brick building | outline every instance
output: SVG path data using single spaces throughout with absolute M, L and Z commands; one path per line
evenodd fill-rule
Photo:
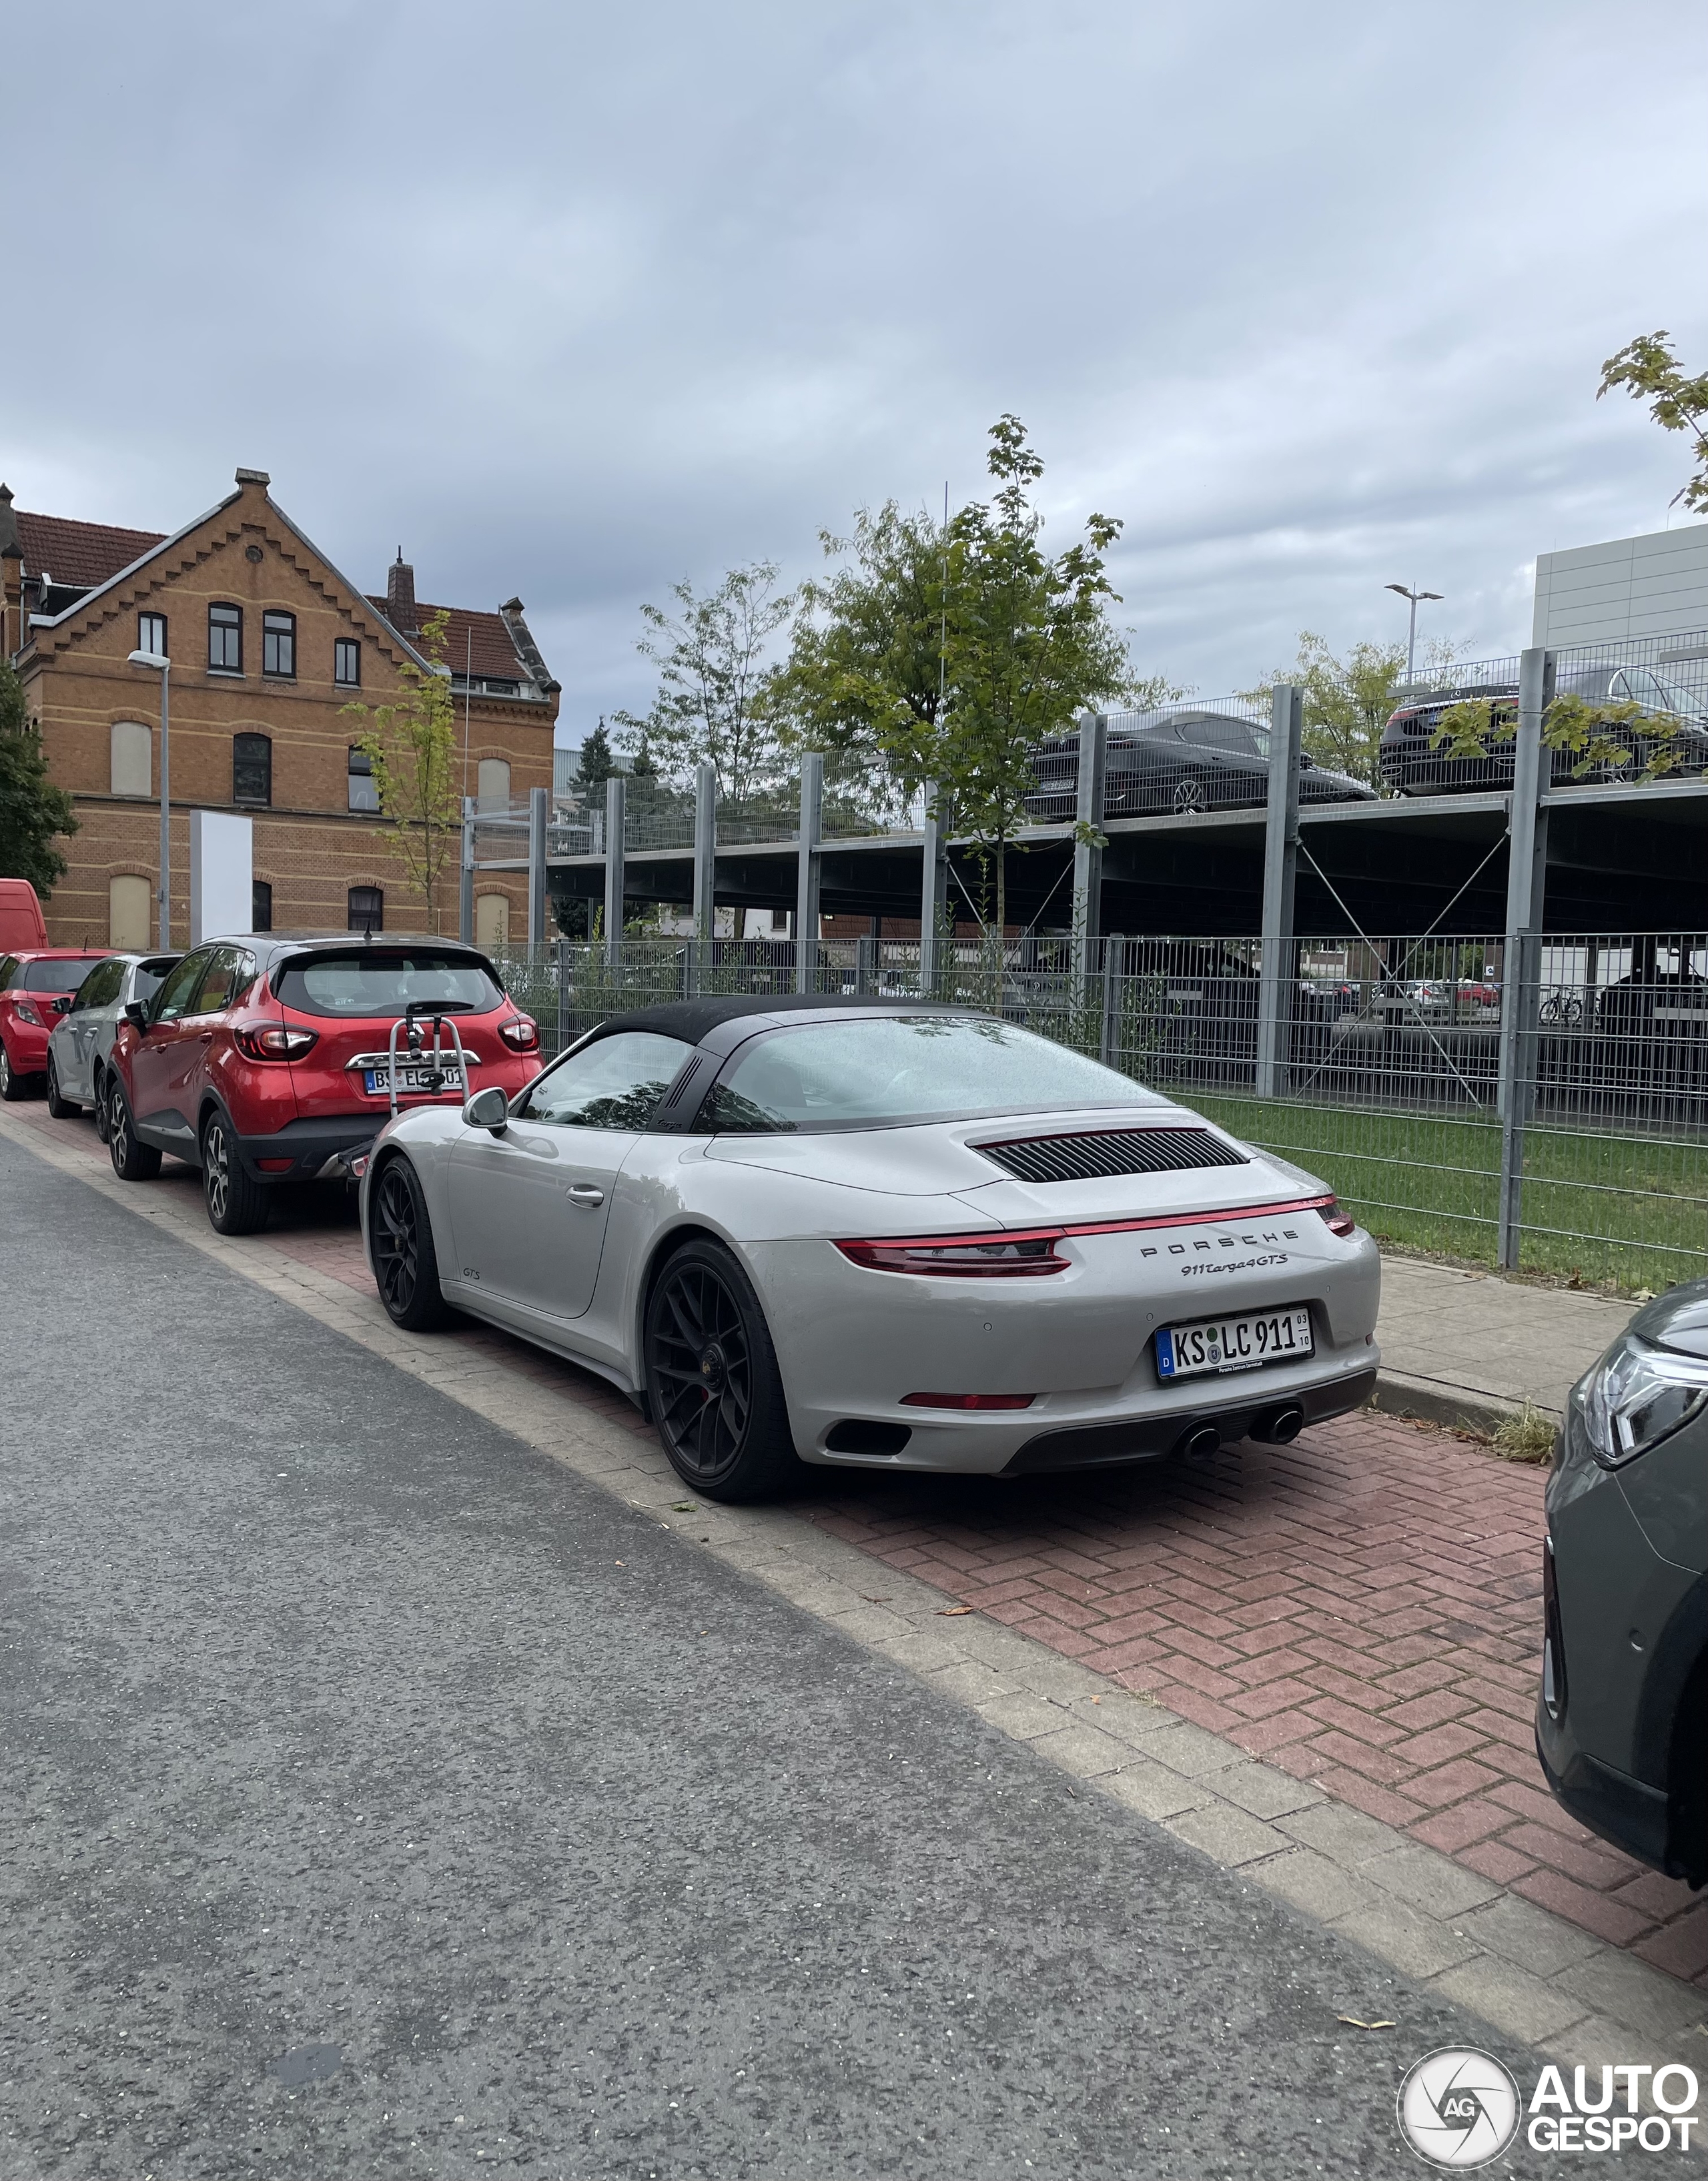
M 494 613 L 417 604 L 412 571 L 399 554 L 382 595 L 357 590 L 271 499 L 266 473 L 239 469 L 233 494 L 171 537 L 25 512 L 0 485 L 0 644 L 18 670 L 53 780 L 70 792 L 80 830 L 60 844 L 71 866 L 45 908 L 53 944 L 152 945 L 158 876 L 158 676 L 127 662 L 136 648 L 169 655 L 174 943 L 189 943 L 189 814 L 193 806 L 252 818 L 256 928 L 428 930 L 429 907 L 388 848 L 367 763 L 352 746 L 366 723 L 345 714 L 348 704 L 381 704 L 401 692 L 403 668 L 431 671 L 421 631 L 438 612 L 449 611 L 442 669 L 450 671 L 468 792 L 491 807 L 550 786 L 559 693 L 513 598 Z M 491 946 L 525 930 L 527 885 L 521 875 L 484 874 L 476 905 L 477 938 Z M 455 846 L 434 905 L 439 930 L 458 928 Z

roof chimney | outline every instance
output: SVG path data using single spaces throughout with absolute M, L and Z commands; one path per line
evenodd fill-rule
M 388 571 L 387 613 L 394 627 L 406 637 L 413 638 L 420 633 L 412 566 L 404 562 L 400 544 L 396 560 Z
M 13 511 L 13 495 L 8 485 L 0 483 L 0 558 L 22 560 L 22 552 L 15 516 Z
M 235 472 L 235 480 L 240 486 L 256 485 L 264 489 L 270 485 L 270 476 L 267 472 L 254 468 L 239 467 Z

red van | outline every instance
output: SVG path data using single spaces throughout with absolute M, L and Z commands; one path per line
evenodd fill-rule
M 31 883 L 21 879 L 0 877 L 0 955 L 29 950 L 45 949 L 49 942 L 40 901 Z

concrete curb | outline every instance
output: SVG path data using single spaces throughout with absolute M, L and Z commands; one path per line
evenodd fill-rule
M 1387 1415 L 1425 1421 L 1451 1428 L 1465 1428 L 1490 1437 L 1505 1422 L 1523 1415 L 1522 1406 L 1483 1392 L 1460 1389 L 1445 1383 L 1379 1368 L 1375 1387 L 1368 1405 Z M 1563 1420 L 1560 1412 L 1535 1403 L 1538 1411 L 1557 1423 Z
M 1708 1996 L 1218 1737 L 881 1562 L 788 1509 L 705 1505 L 684 1490 L 652 1435 L 570 1399 L 551 1378 L 580 1372 L 516 1344 L 539 1370 L 502 1369 L 467 1335 L 409 1336 L 391 1325 L 377 1298 L 256 1241 L 220 1238 L 204 1222 L 199 1198 L 124 1184 L 1 1112 L 0 1135 L 449 1396 L 674 1532 L 691 1549 L 710 1551 L 861 1645 L 902 1665 L 1010 1738 L 1031 1743 L 1068 1778 L 1145 1816 L 1243 1882 L 1258 1886 L 1393 1968 L 1550 2059 L 1589 2066 L 1676 2059 L 1700 2071 L 1708 2055 Z

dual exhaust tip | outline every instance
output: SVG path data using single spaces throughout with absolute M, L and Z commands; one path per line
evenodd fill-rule
M 1291 1443 L 1298 1437 L 1305 1421 L 1303 1410 L 1298 1404 L 1287 1404 L 1262 1413 L 1252 1422 L 1246 1435 L 1260 1443 L 1285 1445 Z M 1197 1426 L 1180 1441 L 1177 1451 L 1185 1457 L 1203 1459 L 1215 1455 L 1224 1443 L 1221 1428 L 1212 1422 Z

